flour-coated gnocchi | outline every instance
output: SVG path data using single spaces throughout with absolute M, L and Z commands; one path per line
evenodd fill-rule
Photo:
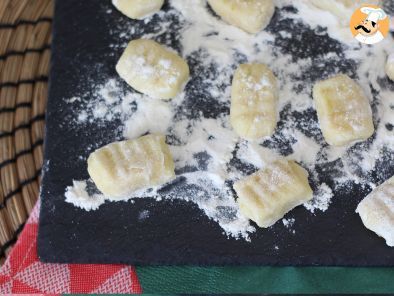
M 359 203 L 356 211 L 360 216 L 365 227 L 369 229 L 385 239 L 388 246 L 394 247 L 394 176 L 375 189 Z
M 280 159 L 269 165 L 263 169 L 235 183 L 234 188 L 238 196 L 237 202 L 239 203 L 240 211 L 248 218 L 254 221 L 259 226 L 265 228 L 269 227 L 284 216 L 286 213 L 295 207 L 313 198 L 313 193 L 308 182 L 308 175 L 307 171 L 295 162 L 290 160 Z
M 147 135 L 136 139 L 111 143 L 91 153 L 88 159 L 88 171 L 91 178 L 94 182 L 99 190 L 105 195 L 113 197 L 124 197 L 136 190 L 153 186 L 161 185 L 171 180 L 175 177 L 173 160 L 163 135 Z
M 185 60 L 175 53 L 156 42 L 152 40 L 142 39 L 138 39 L 130 42 L 116 65 L 116 69 L 119 74 L 131 87 L 140 92 L 148 95 L 153 98 L 166 99 L 172 98 L 182 91 L 189 77 L 189 68 Z
M 262 31 L 269 23 L 274 13 L 275 7 L 273 0 L 208 0 L 210 7 L 226 22 L 252 34 Z
M 122 13 L 130 18 L 135 19 L 142 19 L 151 15 L 159 11 L 164 3 L 164 0 L 112 0 L 113 5 Z
M 277 107 L 278 95 L 277 82 L 275 77 L 271 70 L 265 64 L 242 64 L 235 72 L 232 84 L 231 97 L 230 119 L 232 126 L 239 136 L 246 139 L 253 140 L 259 139 L 263 137 L 272 135 L 276 127 L 277 121 Z
M 331 145 L 340 146 L 345 145 L 357 140 L 365 140 L 372 136 L 374 132 L 374 128 L 371 108 L 368 100 L 361 87 L 347 75 L 341 74 L 326 80 L 322 81 L 316 83 L 313 90 L 314 101 L 318 116 L 321 129 L 326 141 Z

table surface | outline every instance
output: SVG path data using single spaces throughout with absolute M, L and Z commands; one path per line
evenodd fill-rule
M 85 77 L 101 80 L 110 77 L 118 77 L 113 68 L 123 48 L 110 49 L 109 44 L 119 42 L 119 37 L 110 34 L 115 20 L 133 26 L 141 26 L 141 22 L 129 20 L 114 9 L 109 15 L 110 2 L 98 5 L 95 0 L 57 1 L 55 16 L 50 89 L 47 116 L 47 130 L 45 146 L 46 171 L 43 180 L 41 199 L 42 203 L 38 244 L 39 256 L 44 262 L 73 263 L 123 263 L 149 265 L 286 265 L 390 266 L 394 265 L 394 253 L 382 240 L 363 226 L 358 216 L 354 211 L 357 204 L 368 191 L 355 184 L 351 192 L 338 190 L 328 211 L 320 215 L 314 215 L 300 207 L 290 213 L 297 220 L 296 235 L 282 230 L 283 226 L 278 223 L 269 229 L 259 229 L 252 237 L 251 243 L 240 240 L 227 239 L 218 225 L 200 213 L 197 207 L 186 202 L 164 200 L 160 202 L 149 199 L 138 199 L 132 204 L 124 202 L 103 204 L 98 211 L 86 212 L 64 202 L 64 190 L 73 180 L 88 178 L 85 161 L 75 161 L 76 155 L 87 156 L 86 147 L 90 145 L 103 145 L 117 139 L 113 132 L 118 125 L 117 121 L 111 122 L 104 128 L 93 123 L 78 127 L 66 123 L 73 111 L 64 99 L 72 96 Z M 304 32 L 301 36 L 304 44 L 308 44 L 311 55 L 315 60 L 322 56 L 322 51 L 337 52 L 339 57 L 342 46 L 321 32 L 315 32 L 297 23 L 298 28 Z M 280 16 L 281 10 L 277 12 L 267 30 L 271 32 L 291 30 L 294 25 L 291 21 L 282 22 Z M 327 64 L 323 71 L 338 71 L 337 67 L 347 73 L 354 71 L 355 64 L 340 61 L 333 66 L 323 59 L 319 61 Z M 300 44 L 293 40 L 285 40 L 278 34 L 276 42 L 284 49 Z M 326 167 L 320 180 L 332 185 L 330 167 Z M 151 218 L 142 223 L 138 217 L 140 212 L 149 209 Z M 379 162 L 382 166 L 394 169 L 393 159 L 387 158 Z M 145 25 L 143 32 L 147 33 L 154 28 L 154 21 Z M 309 79 L 316 80 L 322 73 L 312 73 Z M 309 111 L 301 116 L 316 116 Z M 196 65 L 191 63 L 191 73 Z M 99 68 L 91 66 L 100 64 Z

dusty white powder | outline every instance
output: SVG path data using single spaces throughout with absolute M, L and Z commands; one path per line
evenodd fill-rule
M 88 91 L 81 90 L 66 101 L 75 107 L 74 125 L 82 125 L 88 122 L 105 126 L 106 122 L 120 120 L 119 138 L 135 138 L 149 132 L 165 133 L 175 162 L 179 192 L 166 187 L 140 191 L 125 199 L 147 197 L 181 199 L 197 204 L 203 213 L 218 223 L 228 236 L 247 238 L 256 229 L 240 214 L 230 183 L 263 167 L 282 156 L 296 160 L 310 172 L 310 179 L 314 185 L 314 199 L 303 206 L 313 214 L 328 210 L 336 188 L 342 188 L 353 182 L 374 188 L 376 180 L 369 178 L 383 154 L 393 160 L 394 136 L 391 128 L 394 124 L 394 88 L 381 87 L 385 78 L 384 67 L 387 55 L 392 50 L 394 43 L 391 37 L 379 44 L 372 46 L 361 45 L 353 39 L 348 28 L 339 23 L 335 12 L 322 10 L 308 1 L 277 0 L 277 5 L 282 9 L 276 20 L 278 24 L 290 23 L 294 30 L 279 28 L 270 28 L 256 35 L 250 35 L 225 23 L 211 13 L 203 0 L 170 0 L 170 11 L 161 11 L 154 17 L 143 20 L 149 30 L 119 25 L 111 33 L 119 37 L 119 44 L 111 44 L 110 48 L 125 47 L 128 41 L 136 36 L 155 39 L 170 48 L 178 43 L 179 51 L 191 66 L 192 78 L 184 92 L 169 102 L 154 100 L 134 92 L 130 87 L 125 91 L 120 79 L 111 77 L 104 83 L 95 85 Z M 314 81 L 341 72 L 346 72 L 357 79 L 367 95 L 373 107 L 376 130 L 376 135 L 369 141 L 340 148 L 328 146 L 323 139 L 315 116 L 311 94 Z M 277 76 L 279 88 L 279 124 L 274 136 L 258 142 L 248 142 L 239 139 L 230 127 L 228 114 L 231 80 L 232 75 L 238 64 L 245 62 L 261 62 L 267 64 Z M 99 194 L 88 194 L 86 181 L 77 181 L 66 190 L 66 201 L 88 210 L 98 208 L 107 198 Z M 325 40 L 332 37 L 332 47 L 322 49 L 322 54 L 316 53 L 319 36 Z M 315 34 L 311 43 L 301 44 L 301 33 L 306 30 Z M 333 176 L 334 182 L 324 183 L 317 169 Z M 284 226 L 288 227 L 296 223 L 291 219 L 282 219 Z M 167 62 L 162 60 L 161 67 L 166 70 Z M 209 110 L 203 109 L 200 105 L 210 106 Z M 179 20 L 179 25 L 174 24 L 174 19 Z M 178 32 L 175 37 L 170 34 L 174 31 Z M 292 6 L 296 9 L 285 9 Z
M 282 221 L 283 225 L 287 228 L 293 227 L 291 226 L 295 223 L 295 219 L 293 218 L 288 218 L 290 219 L 283 218 Z
M 237 152 L 237 157 L 242 161 L 250 164 L 258 168 L 262 168 L 268 164 L 274 161 L 280 157 L 280 155 L 272 150 L 255 143 L 247 141 L 241 141 L 239 145 L 239 149 Z
M 144 220 L 148 219 L 150 214 L 148 210 L 144 210 L 140 212 L 138 218 L 140 221 L 143 220 Z
M 297 140 L 292 146 L 293 153 L 288 157 L 300 163 L 306 164 L 306 165 L 310 166 L 316 163 L 318 156 L 319 151 L 321 150 L 321 146 L 313 139 L 304 135 L 303 133 L 297 130 L 292 131 L 292 136 Z M 305 149 L 309 150 L 306 153 Z M 291 137 L 290 133 L 288 136 Z
M 388 64 L 391 68 L 394 63 L 394 53 L 392 53 L 390 54 L 389 55 L 387 59 L 387 66 Z
M 283 224 L 285 228 L 286 228 L 293 234 L 297 233 L 296 232 L 292 227 L 293 226 L 295 222 L 295 218 L 287 218 L 289 219 L 283 218 L 282 221 Z
M 66 197 L 65 201 L 83 209 L 87 211 L 94 210 L 98 209 L 100 205 L 104 203 L 105 200 L 103 195 L 99 194 L 89 195 L 86 189 L 87 186 L 86 181 L 73 181 L 73 186 L 68 187 L 66 191 L 65 196 Z
M 315 193 L 315 195 L 314 199 L 304 204 L 304 207 L 314 213 L 316 210 L 325 211 L 327 210 L 331 202 L 331 198 L 333 195 L 333 193 L 331 189 L 327 184 L 323 183 L 319 186 L 319 187 Z
M 138 100 L 137 110 L 131 115 L 129 119 L 125 121 L 124 134 L 125 137 L 131 139 L 138 137 L 147 133 L 159 133 L 166 134 L 167 129 L 170 125 L 173 114 L 169 104 L 165 102 L 152 99 L 146 96 L 141 96 Z

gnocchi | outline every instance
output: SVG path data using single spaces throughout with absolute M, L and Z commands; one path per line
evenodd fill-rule
M 393 81 L 394 81 L 394 53 L 390 55 L 389 55 L 387 60 L 386 67 L 386 73 L 389 78 Z
M 142 19 L 151 15 L 159 11 L 163 5 L 164 0 L 112 0 L 113 5 L 121 12 L 128 17 L 134 19 Z
M 313 198 L 313 193 L 308 182 L 308 172 L 294 161 L 282 159 L 276 161 L 265 168 L 235 183 L 234 188 L 238 196 L 237 200 L 241 212 L 248 218 L 254 221 L 260 227 L 266 228 L 271 226 L 293 208 Z
M 226 22 L 252 34 L 257 33 L 264 29 L 269 23 L 274 13 L 275 7 L 273 0 L 208 0 L 210 7 Z
M 278 95 L 277 82 L 275 77 L 271 70 L 264 64 L 242 64 L 235 72 L 232 84 L 230 115 L 230 119 L 232 126 L 238 135 L 246 139 L 253 140 L 272 135 L 276 127 L 277 121 L 277 105 Z
M 340 74 L 332 78 L 316 83 L 313 90 L 313 97 L 319 120 L 321 130 L 327 143 L 331 145 L 342 146 L 357 140 L 365 140 L 372 136 L 374 129 L 371 107 L 367 98 L 360 86 L 347 75 Z
M 189 77 L 189 68 L 185 60 L 184 60 L 175 53 L 171 51 L 154 41 L 145 39 L 138 39 L 130 42 L 116 65 L 116 69 L 118 73 L 131 87 L 140 92 L 148 95 L 153 98 L 168 99 L 175 97 L 184 87 Z
M 105 195 L 113 197 L 122 197 L 132 193 L 133 191 L 144 188 L 163 184 L 171 180 L 175 177 L 173 160 L 163 135 L 147 135 L 137 139 L 111 143 L 91 153 L 88 159 L 88 171 L 91 178 L 94 182 L 99 190 Z
M 360 202 L 356 210 L 359 214 L 365 227 L 369 229 L 385 239 L 388 246 L 394 247 L 394 176 L 374 190 L 365 198 Z

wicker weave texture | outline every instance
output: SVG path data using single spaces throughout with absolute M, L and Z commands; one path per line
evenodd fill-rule
M 0 257 L 4 259 L 38 198 L 40 172 L 43 160 L 42 146 L 43 142 L 47 93 L 47 85 L 50 56 L 51 24 L 53 13 L 53 0 L 0 0 L 0 7 L 0 248 Z

